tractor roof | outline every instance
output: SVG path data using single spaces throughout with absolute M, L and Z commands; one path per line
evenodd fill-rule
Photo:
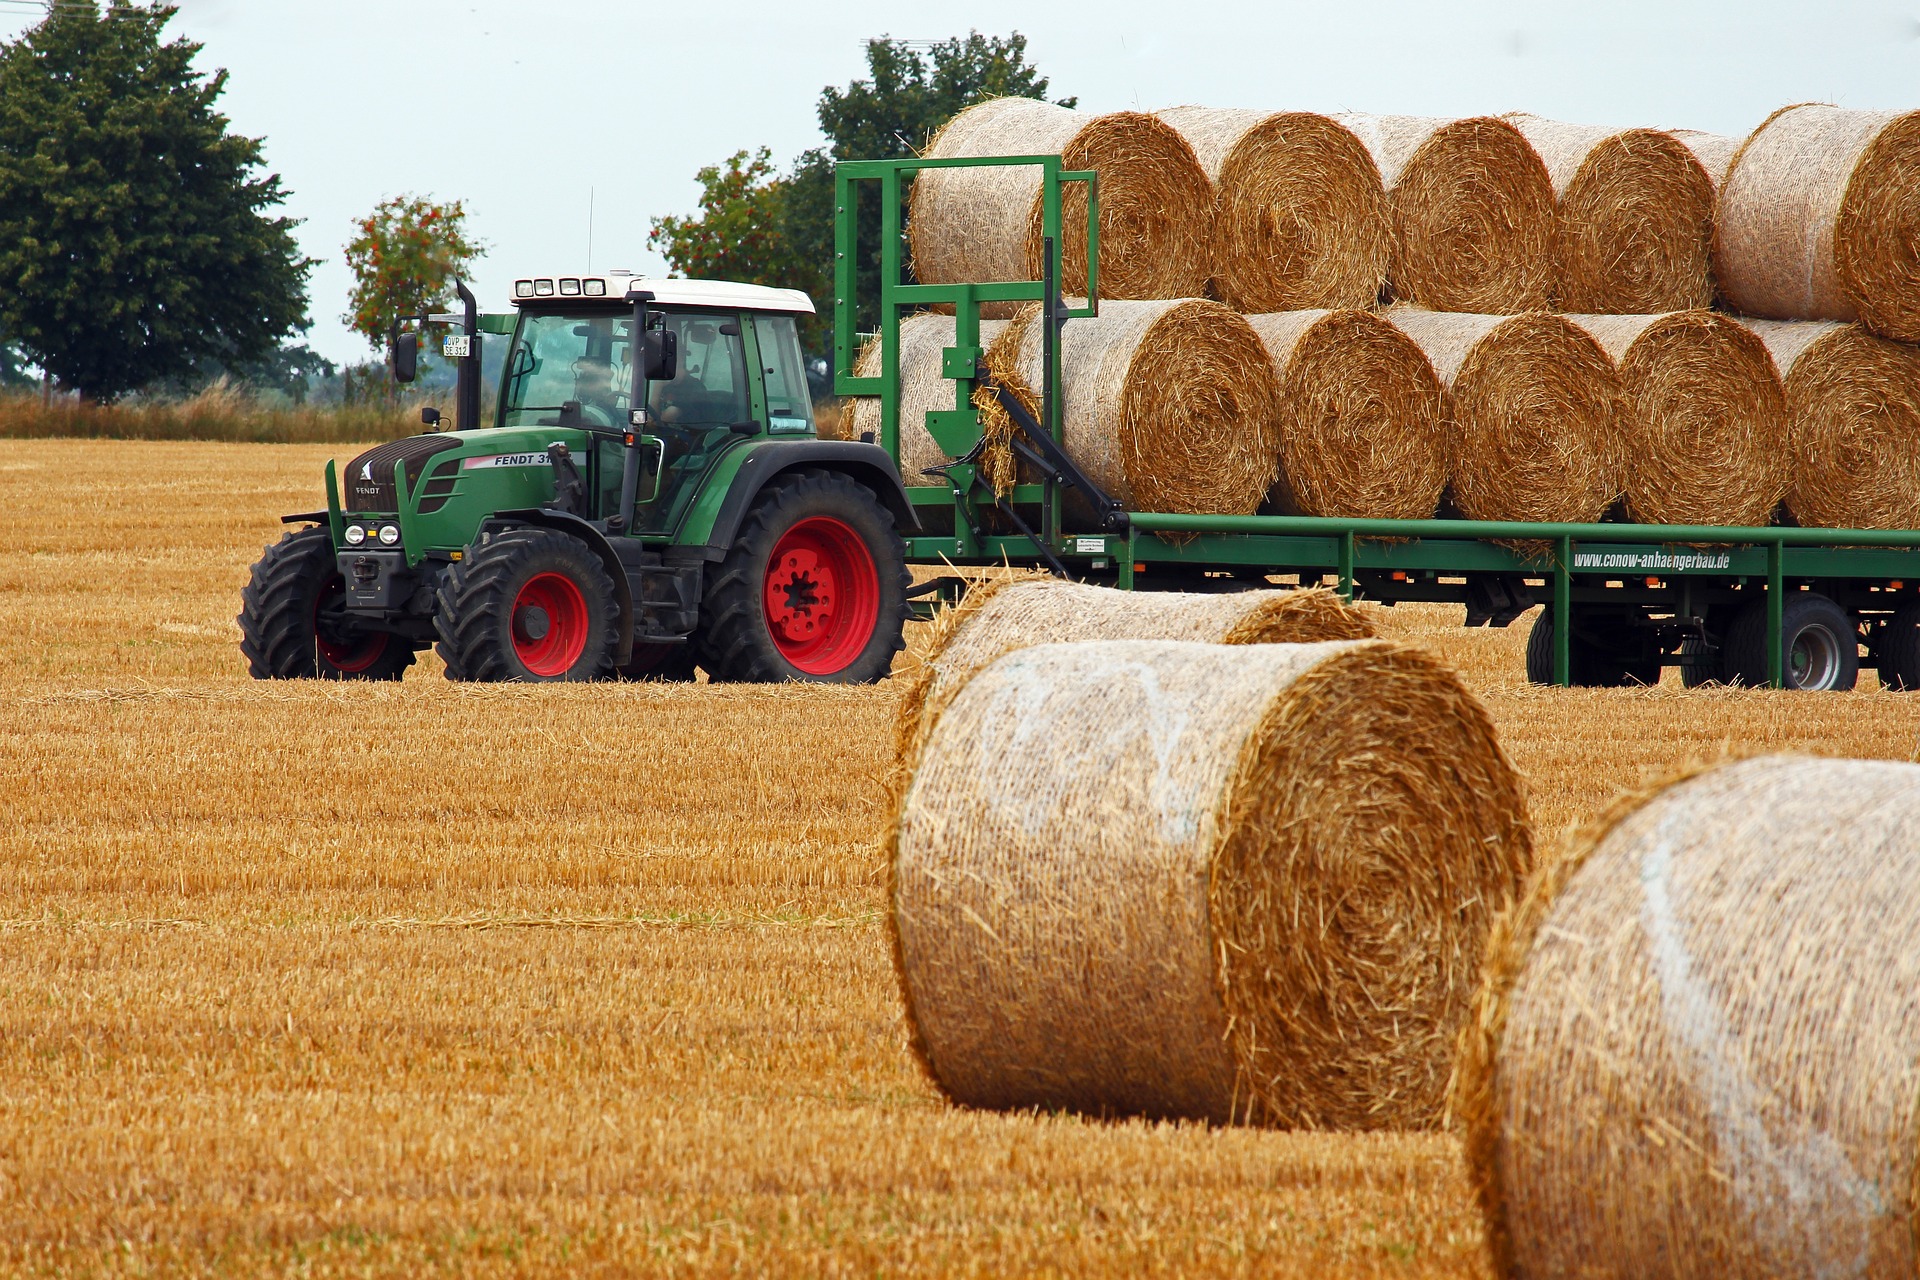
M 633 286 L 649 290 L 658 304 L 735 308 L 739 309 L 810 314 L 816 311 L 808 296 L 800 291 L 726 281 L 650 278 L 621 273 L 593 275 L 521 278 L 514 283 L 513 298 L 514 306 L 547 305 L 563 302 L 621 302 Z

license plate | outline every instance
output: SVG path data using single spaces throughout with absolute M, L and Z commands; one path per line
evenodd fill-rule
M 469 357 L 472 353 L 472 340 L 470 336 L 463 335 L 446 337 L 443 341 L 442 353 L 445 358 L 453 359 Z

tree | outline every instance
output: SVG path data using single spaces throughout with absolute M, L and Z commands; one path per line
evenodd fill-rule
M 834 251 L 833 164 L 842 159 L 883 159 L 918 154 L 948 118 L 972 103 L 995 96 L 1045 97 L 1049 82 L 1025 61 L 1027 39 L 1017 32 L 1003 39 L 974 33 L 924 47 L 886 37 L 867 41 L 868 78 L 823 89 L 816 112 L 829 145 L 803 152 L 784 177 L 773 171 L 768 150 L 738 153 L 725 164 L 701 170 L 701 211 L 693 217 L 655 219 L 652 240 L 678 275 L 722 277 L 806 291 L 821 309 L 822 317 L 802 332 L 809 354 L 824 354 L 831 313 Z M 857 323 L 870 328 L 879 272 L 878 192 L 862 184 L 859 294 L 870 302 Z
M 455 298 L 453 281 L 466 273 L 470 264 L 486 252 L 485 246 L 469 238 L 465 228 L 466 212 L 462 200 L 438 203 L 424 197 L 402 196 L 383 201 L 355 224 L 358 233 L 345 247 L 346 260 L 355 277 L 345 321 L 378 350 L 387 346 L 392 321 L 399 316 L 450 308 Z
M 305 280 L 313 264 L 298 252 L 291 219 L 271 213 L 286 198 L 277 175 L 260 176 L 262 140 L 233 135 L 215 105 L 227 82 L 224 70 L 203 78 L 192 67 L 201 45 L 161 38 L 175 8 L 162 4 L 143 9 L 118 0 L 103 12 L 89 0 L 66 0 L 17 41 L 0 46 L 0 280 L 0 321 L 21 353 L 68 388 L 102 401 L 191 368 L 203 357 L 238 363 L 263 358 L 307 324 Z

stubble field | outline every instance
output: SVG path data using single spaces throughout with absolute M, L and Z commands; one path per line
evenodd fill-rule
M 237 591 L 282 511 L 312 508 L 328 447 L 0 440 L 0 806 L 0 1269 L 13 1273 L 238 1274 L 604 1273 L 1483 1276 L 1478 1225 L 1449 1136 L 1345 1138 L 958 1112 L 940 1101 L 908 1057 L 881 919 L 883 874 L 874 853 L 896 688 L 458 687 L 428 657 L 398 686 L 252 683 L 236 648 Z M 1527 781 L 1543 840 L 1651 774 L 1733 749 L 1912 758 L 1920 754 L 1920 700 L 1866 688 L 1851 694 L 1532 690 L 1518 676 L 1524 629 L 1464 632 L 1445 609 L 1387 612 L 1384 629 L 1447 655 L 1482 694 Z

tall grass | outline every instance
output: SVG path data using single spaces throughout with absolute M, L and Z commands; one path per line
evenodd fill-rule
M 296 405 L 267 401 L 221 380 L 190 398 L 175 400 L 142 400 L 110 405 L 83 402 L 64 396 L 47 401 L 37 393 L 0 394 L 0 439 L 83 438 L 216 441 L 270 443 L 357 443 L 400 438 L 420 431 L 419 405 L 411 399 L 382 403 Z

